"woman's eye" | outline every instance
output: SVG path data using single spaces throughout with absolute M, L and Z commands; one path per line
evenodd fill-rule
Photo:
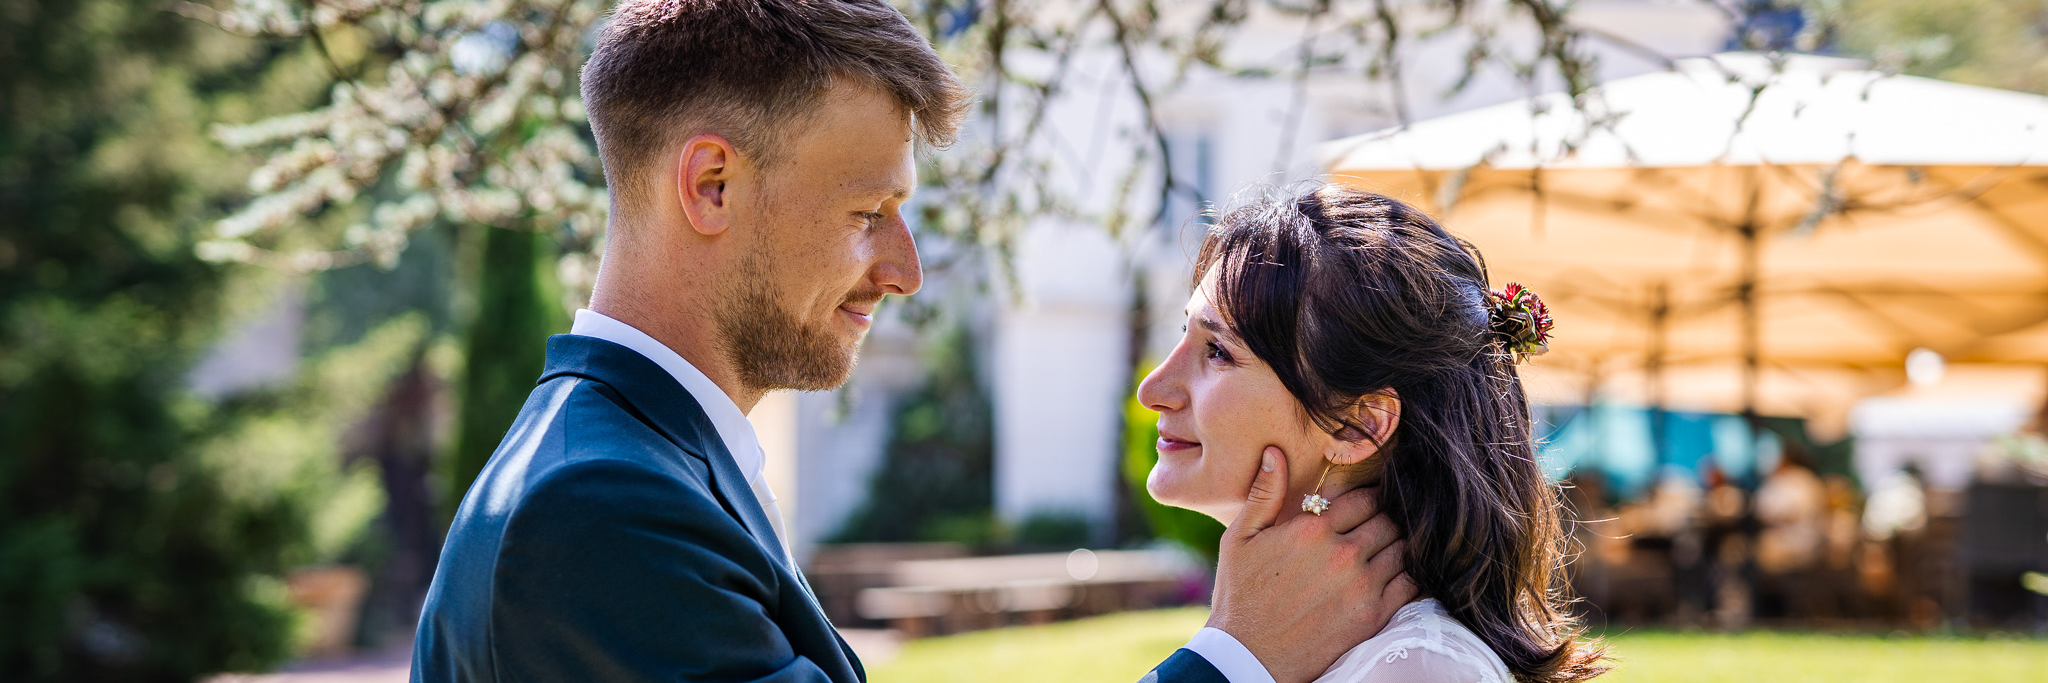
M 1225 363 L 1234 364 L 1234 359 L 1229 352 L 1213 341 L 1205 343 L 1208 350 L 1205 356 L 1206 359 Z

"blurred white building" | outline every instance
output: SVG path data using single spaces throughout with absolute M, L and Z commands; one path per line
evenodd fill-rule
M 1112 236 L 1102 225 L 1049 218 L 1032 223 L 1020 238 L 1014 262 L 1021 290 L 992 298 L 977 330 L 995 415 L 995 509 L 1000 518 L 1014 523 L 1038 513 L 1082 514 L 1106 535 L 1116 505 L 1123 404 L 1132 389 L 1134 357 L 1156 362 L 1177 341 L 1199 232 L 1184 230 L 1196 208 L 1192 201 L 1178 201 L 1166 211 L 1166 225 Z M 1469 40 L 1453 34 L 1418 42 L 1402 54 L 1404 70 L 1399 88 L 1352 73 L 1317 75 L 1298 81 L 1287 68 L 1305 31 L 1299 18 L 1254 15 L 1225 48 L 1227 62 L 1281 66 L 1280 76 L 1254 79 L 1198 70 L 1168 90 L 1173 67 L 1158 55 L 1137 55 L 1142 77 L 1155 94 L 1177 178 L 1217 203 L 1255 183 L 1283 184 L 1315 175 L 1314 144 L 1399 124 L 1403 105 L 1412 121 L 1520 98 L 1531 93 L 1503 67 L 1493 67 L 1454 95 L 1446 96 L 1461 74 Z M 881 460 L 894 396 L 921 379 L 912 336 L 898 321 L 883 321 L 872 334 L 848 394 L 773 395 L 752 415 L 770 451 L 771 473 L 802 558 L 866 499 L 868 477 Z M 1102 49 L 1077 54 L 1033 153 L 1049 161 L 1067 196 L 1087 215 L 1109 215 L 1139 163 L 1125 212 L 1141 219 L 1157 212 L 1157 160 L 1136 156 L 1152 144 L 1118 52 Z M 1589 31 L 1585 46 L 1598 60 L 1597 80 L 1619 78 L 1665 68 L 1665 59 L 1713 54 L 1726 47 L 1730 20 L 1709 4 L 1638 0 L 1589 0 L 1575 4 L 1570 21 Z M 1503 31 L 1505 45 L 1516 55 L 1533 51 L 1534 31 Z M 1147 316 L 1142 340 L 1134 340 L 1133 313 L 1141 296 Z

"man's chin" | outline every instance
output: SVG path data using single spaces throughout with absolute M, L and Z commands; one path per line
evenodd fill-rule
M 857 365 L 859 345 L 856 343 L 839 348 L 839 356 L 828 363 L 823 363 L 807 368 L 801 375 L 788 377 L 773 388 L 803 391 L 830 391 L 838 389 L 849 381 L 853 372 Z

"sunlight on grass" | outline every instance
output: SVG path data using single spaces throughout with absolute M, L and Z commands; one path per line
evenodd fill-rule
M 874 683 L 910 683 L 968 681 L 985 682 L 1132 683 L 1187 641 L 1206 622 L 1207 608 L 1193 607 L 1125 613 L 1042 626 L 1009 628 L 907 642 L 896 659 L 869 672 Z
M 1860 683 L 1954 681 L 2013 682 L 2048 680 L 2048 639 L 1987 639 L 1763 632 L 1712 634 L 1660 632 L 1623 634 L 1610 639 L 1621 662 L 1612 678 L 1615 683 L 1714 683 L 1740 681 L 1835 681 Z
M 1621 660 L 1615 672 L 1602 680 L 1618 683 L 1718 683 L 1778 681 L 1864 683 L 1952 681 L 2048 681 L 2048 639 L 1987 639 L 1759 632 L 1732 634 L 1637 632 L 1613 636 L 1609 641 Z M 1186 641 L 1207 619 L 1204 608 L 1183 608 L 1121 614 L 1037 627 L 1023 627 L 920 640 L 906 644 L 897 659 L 872 669 L 870 679 L 879 683 L 917 683 L 970 680 L 993 683 L 1036 681 L 1131 683 Z

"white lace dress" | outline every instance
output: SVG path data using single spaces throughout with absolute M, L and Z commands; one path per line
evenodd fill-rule
M 1315 683 L 1513 683 L 1513 678 L 1502 660 L 1480 639 L 1452 616 L 1435 599 L 1425 599 L 1403 606 L 1379 634 L 1354 647 L 1336 661 Z

